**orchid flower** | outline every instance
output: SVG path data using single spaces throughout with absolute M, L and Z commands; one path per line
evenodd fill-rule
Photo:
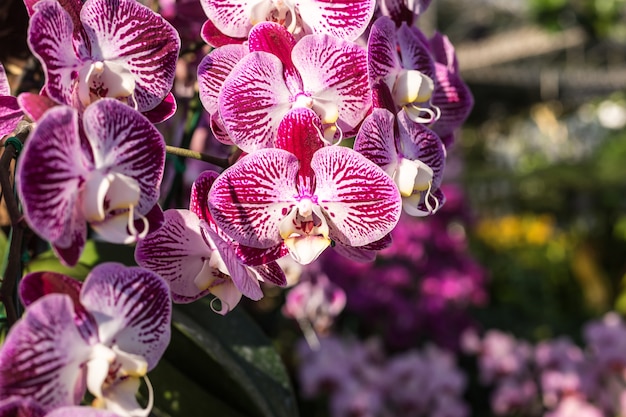
M 372 27 L 368 43 L 368 68 L 371 87 L 381 81 L 385 83 L 391 92 L 395 106 L 403 109 L 413 122 L 431 124 L 433 130 L 441 136 L 448 135 L 462 124 L 469 114 L 473 104 L 472 94 L 459 76 L 454 51 L 449 43 L 435 37 L 432 43 L 415 27 L 410 27 L 404 23 L 397 29 L 390 18 L 383 16 L 375 21 Z M 441 62 L 443 57 L 450 61 Z
M 286 283 L 284 272 L 273 260 L 285 254 L 279 250 L 273 253 L 254 251 L 253 257 L 266 257 L 258 261 L 265 264 L 254 266 L 246 266 L 238 252 L 247 250 L 222 233 L 211 217 L 207 207 L 207 193 L 218 174 L 212 171 L 205 171 L 196 180 L 192 188 L 190 210 L 168 210 L 164 212 L 165 222 L 162 227 L 139 242 L 136 248 L 135 257 L 138 264 L 159 274 L 169 283 L 174 303 L 189 303 L 212 292 L 220 301 L 222 306 L 218 309 L 212 306 L 217 313 L 224 315 L 235 307 L 243 295 L 257 301 L 264 296 L 259 285 L 259 280 L 267 281 L 283 287 Z M 249 255 L 247 261 L 252 262 Z
M 402 197 L 404 211 L 413 216 L 425 216 L 435 213 L 443 203 L 443 195 L 439 189 L 443 174 L 446 152 L 445 147 L 439 137 L 428 128 L 420 124 L 412 122 L 404 112 L 400 112 L 397 117 L 397 131 L 394 127 L 395 119 L 393 114 L 386 109 L 376 108 L 372 113 L 363 123 L 355 140 L 354 149 L 382 168 L 394 179 Z
M 209 207 L 214 220 L 223 231 L 241 244 L 258 248 L 269 248 L 281 243 L 287 246 L 292 257 L 301 264 L 307 264 L 315 260 L 323 250 L 334 243 L 349 246 L 364 246 L 381 239 L 394 228 L 401 211 L 400 195 L 392 179 L 380 168 L 352 149 L 338 146 L 324 146 L 318 134 L 322 123 L 312 110 L 298 107 L 287 114 L 278 129 L 277 146 L 282 149 L 262 149 L 246 156 L 222 173 L 215 181 L 209 193 Z
M 278 25 L 266 23 L 257 25 L 250 35 L 249 46 L 251 52 L 238 62 L 224 81 L 218 97 L 218 105 L 221 118 L 234 143 L 245 151 L 250 152 L 273 145 L 280 122 L 290 109 L 302 107 L 311 109 L 321 118 L 324 136 L 331 141 L 340 131 L 346 136 L 353 134 L 371 106 L 371 94 L 368 86 L 365 51 L 358 45 L 326 35 L 307 35 L 295 44 L 295 38 Z
M 162 137 L 153 125 L 142 115 L 115 99 L 101 99 L 86 109 L 80 121 L 78 111 L 66 106 L 53 107 L 39 121 L 24 147 L 18 163 L 16 180 L 26 219 L 36 233 L 50 242 L 63 263 L 73 266 L 77 262 L 86 240 L 87 223 L 106 240 L 117 243 L 131 243 L 145 236 L 161 212 L 157 204 L 165 159 L 165 145 Z
M 409 26 L 413 25 L 415 19 L 425 12 L 431 1 L 432 0 L 378 0 L 379 9 L 382 15 L 390 17 L 395 23 L 399 25 L 403 22 L 406 22 Z
M 33 6 L 34 12 L 31 18 L 28 39 L 30 48 L 42 63 L 46 76 L 45 90 L 48 96 L 57 102 L 82 109 L 103 96 L 119 99 L 142 113 L 163 106 L 167 109 L 155 110 L 162 119 L 172 115 L 175 109 L 175 103 L 169 94 L 173 83 L 176 63 L 180 47 L 180 40 L 175 29 L 161 17 L 135 0 L 87 0 L 81 8 L 80 2 L 66 0 L 67 10 L 56 0 L 40 0 Z
M 9 134 L 15 129 L 19 121 L 23 116 L 23 112 L 21 111 L 16 98 L 11 95 L 10 88 L 4 67 L 0 64 L 0 139 Z
M 154 368 L 169 343 L 171 308 L 167 284 L 155 273 L 136 267 L 128 267 L 115 263 L 105 263 L 95 267 L 87 277 L 84 283 L 68 284 L 72 279 L 59 274 L 38 272 L 27 275 L 20 284 L 20 295 L 27 308 L 25 315 L 12 327 L 0 352 L 0 397 L 16 396 L 34 400 L 47 412 L 59 407 L 78 405 L 87 390 L 95 398 L 94 405 L 125 417 L 147 416 L 151 409 L 141 409 L 135 397 L 138 386 L 148 371 Z
M 359 37 L 365 30 L 373 14 L 375 6 L 375 0 L 219 0 L 201 0 L 202 5 L 209 20 L 206 24 L 213 27 L 226 36 L 233 38 L 246 38 L 255 24 L 266 21 L 275 22 L 286 27 L 289 32 L 300 35 L 311 34 L 327 34 L 342 39 L 353 41 Z M 203 33 L 214 31 L 203 27 Z

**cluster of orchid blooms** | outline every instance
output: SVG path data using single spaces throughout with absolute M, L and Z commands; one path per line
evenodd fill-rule
M 215 139 L 240 148 L 242 156 L 223 172 L 205 171 L 193 184 L 189 209 L 161 209 L 157 200 L 165 166 L 166 142 L 154 125 L 167 119 L 177 110 L 171 90 L 181 43 L 177 32 L 162 16 L 135 0 L 24 0 L 30 16 L 28 44 L 46 72 L 43 91 L 10 97 L 3 71 L 0 94 L 0 136 L 9 135 L 24 115 L 34 126 L 18 159 L 16 183 L 25 218 L 32 230 L 49 242 L 63 264 L 77 264 L 91 228 L 102 240 L 136 245 L 137 268 L 108 263 L 94 268 L 83 284 L 58 273 L 32 273 L 22 279 L 19 293 L 27 313 L 11 330 L 0 353 L 0 416 L 21 410 L 35 415 L 146 416 L 151 405 L 142 410 L 135 397 L 139 384 L 158 361 L 169 342 L 171 300 L 184 304 L 213 293 L 215 311 L 226 315 L 244 295 L 254 301 L 263 297 L 260 281 L 285 286 L 285 274 L 276 261 L 287 254 L 302 265 L 311 263 L 328 247 L 349 258 L 367 262 L 391 243 L 390 235 L 403 211 L 416 216 L 432 215 L 444 202 L 441 184 L 447 146 L 473 106 L 471 94 L 459 76 L 453 46 L 439 33 L 429 40 L 412 23 L 429 2 L 405 0 L 229 0 L 199 0 L 208 18 L 202 29 L 202 38 L 214 48 L 197 69 L 200 100 L 209 114 Z M 87 390 L 94 399 L 93 408 L 78 408 Z M 352 148 L 343 139 L 355 137 Z

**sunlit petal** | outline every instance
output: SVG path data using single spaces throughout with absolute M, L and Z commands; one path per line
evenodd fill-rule
M 148 368 L 153 369 L 169 343 L 171 307 L 169 289 L 165 281 L 153 272 L 137 267 L 128 267 L 115 263 L 105 263 L 95 267 L 84 282 L 80 297 L 81 303 L 88 307 L 98 326 L 100 341 L 105 345 L 118 347 L 121 351 L 144 357 L 148 363 Z
M 214 220 L 224 232 L 240 243 L 249 246 L 264 248 L 272 247 L 282 242 L 278 228 L 278 224 L 295 203 L 296 185 L 296 177 L 299 168 L 297 158 L 289 152 L 278 149 L 264 149 L 246 156 L 224 172 L 216 179 L 209 194 L 209 206 Z
M 318 203 L 325 212 L 331 230 L 330 235 L 332 239 L 351 246 L 362 246 L 380 239 L 394 228 L 400 216 L 401 204 L 399 192 L 392 179 L 379 167 L 352 149 L 330 146 L 319 150 L 314 156 L 312 166 L 316 174 Z

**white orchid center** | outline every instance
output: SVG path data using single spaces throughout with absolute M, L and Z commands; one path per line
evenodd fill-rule
M 92 346 L 91 354 L 86 365 L 87 369 L 86 382 L 89 392 L 94 395 L 95 399 L 94 403 L 98 406 L 110 408 L 107 403 L 115 402 L 108 393 L 119 391 L 113 388 L 119 385 L 121 381 L 131 378 L 139 379 L 147 374 L 148 367 L 147 362 L 143 357 L 122 351 L 116 346 L 109 347 L 101 343 Z M 136 387 L 132 392 L 132 397 L 134 397 L 136 391 Z
M 103 172 L 103 170 L 92 171 L 83 187 L 81 198 L 81 208 L 86 219 L 96 231 L 109 241 L 115 243 L 131 243 L 146 236 L 148 230 L 148 222 L 146 218 L 134 210 L 140 200 L 140 188 L 138 182 L 134 179 L 121 173 L 109 172 Z M 142 232 L 138 232 L 134 224 L 136 214 L 143 221 L 144 225 Z
M 84 66 L 80 71 L 78 83 L 78 95 L 81 102 L 85 107 L 98 99 L 104 97 L 116 98 L 128 102 L 128 99 L 133 96 L 135 88 L 135 78 L 133 74 L 122 65 L 114 62 L 104 61 L 96 61 Z M 133 105 L 137 104 L 133 101 Z
M 260 22 L 269 21 L 278 23 L 286 27 L 289 31 L 293 33 L 296 27 L 297 19 L 296 20 L 295 6 L 292 1 L 286 0 L 259 0 L 251 7 L 250 14 L 250 21 L 252 25 L 254 25 Z
M 303 198 L 291 210 L 279 224 L 279 232 L 293 259 L 300 264 L 305 265 L 314 261 L 331 243 L 329 236 L 329 228 L 326 220 L 321 211 L 320 207 L 309 198 Z
M 427 165 L 421 161 L 402 158 L 396 168 L 395 173 L 393 177 L 402 197 L 408 197 L 417 192 L 421 192 L 427 190 L 433 178 L 433 170 Z
M 419 71 L 403 69 L 395 76 L 386 81 L 391 90 L 394 101 L 398 106 L 403 107 L 410 119 L 417 123 L 430 123 L 436 120 L 440 117 L 440 110 L 436 107 L 430 105 L 430 101 L 434 90 L 434 83 L 432 79 Z

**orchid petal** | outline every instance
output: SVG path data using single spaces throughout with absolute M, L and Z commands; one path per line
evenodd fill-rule
M 414 27 L 410 27 L 404 22 L 398 30 L 397 35 L 398 42 L 402 59 L 402 66 L 407 69 L 419 71 L 431 79 L 435 77 L 435 65 L 429 49 L 428 40 L 418 28 Z
M 376 108 L 363 122 L 356 137 L 354 145 L 354 150 L 360 153 L 375 164 L 379 166 L 389 174 L 392 175 L 398 160 L 398 152 L 395 141 L 394 126 L 394 115 L 386 109 Z
M 95 267 L 84 282 L 80 297 L 81 303 L 86 306 L 93 316 L 97 324 L 101 343 L 110 346 L 117 346 L 123 352 L 141 356 L 147 361 L 149 370 L 154 367 L 162 355 L 170 340 L 170 328 L 171 306 L 169 289 L 165 281 L 153 272 L 137 267 L 128 267 L 115 263 L 105 263 Z
M 52 272 L 34 272 L 28 274 L 20 280 L 19 289 L 19 295 L 23 305 L 28 308 L 33 303 L 46 295 L 56 293 L 68 295 L 72 299 L 76 316 L 75 321 L 83 338 L 91 343 L 97 341 L 96 329 L 91 316 L 80 302 L 79 295 L 82 285 L 80 281 L 58 273 Z
M 322 34 L 329 34 L 337 38 L 353 41 L 359 37 L 365 30 L 373 15 L 376 4 L 376 0 L 297 0 L 296 4 L 298 12 L 307 28 L 314 33 Z
M 16 98 L 11 96 L 0 96 L 0 138 L 14 131 L 18 123 L 23 118 L 23 113 Z
M 224 232 L 243 245 L 261 248 L 269 248 L 283 242 L 277 226 L 295 204 L 296 178 L 299 167 L 297 159 L 292 153 L 279 149 L 264 149 L 244 157 L 225 171 L 216 179 L 209 194 L 209 206 L 214 220 Z
M 202 39 L 209 45 L 216 48 L 230 44 L 241 44 L 246 41 L 246 37 L 231 37 L 224 34 L 219 30 L 211 20 L 207 20 L 202 26 L 200 35 Z
M 281 243 L 269 248 L 255 248 L 239 244 L 236 248 L 238 258 L 246 265 L 251 266 L 261 266 L 277 260 L 288 254 L 288 249 Z
M 66 407 L 58 408 L 47 414 L 46 413 L 46 417 L 119 417 L 119 415 L 111 411 L 105 410 L 84 406 L 73 406 L 71 407 Z
M 118 65 L 131 73 L 135 88 L 131 93 L 139 111 L 147 111 L 156 107 L 169 93 L 173 83 L 180 44 L 180 39 L 175 29 L 159 15 L 135 0 L 87 0 L 83 6 L 80 17 L 93 48 L 92 53 L 93 59 Z
M 17 98 L 19 105 L 23 112 L 32 120 L 36 122 L 44 115 L 46 111 L 53 107 L 57 106 L 58 103 L 51 99 L 43 95 L 25 92 L 19 95 Z
M 218 96 L 222 88 L 224 81 L 238 62 L 249 53 L 248 48 L 243 45 L 226 45 L 210 52 L 207 56 L 203 58 L 198 68 L 198 83 L 200 99 L 206 111 L 212 115 L 218 112 Z
M 172 117 L 175 113 L 177 109 L 177 104 L 174 95 L 170 92 L 156 107 L 148 111 L 143 112 L 144 116 L 153 123 L 157 124 L 167 120 Z
M 412 122 L 404 112 L 400 112 L 398 116 L 399 132 L 402 145 L 402 150 L 405 157 L 412 160 L 418 160 L 427 166 L 432 172 L 433 188 L 438 188 L 442 181 L 445 164 L 446 152 L 445 146 L 437 134 L 423 125 Z
M 294 64 L 302 76 L 303 84 L 303 90 L 313 92 L 312 99 L 319 105 L 332 104 L 338 113 L 337 123 L 345 135 L 349 135 L 363 119 L 371 107 L 371 93 L 369 87 L 367 72 L 367 59 L 365 51 L 358 45 L 326 35 L 309 35 L 302 38 L 293 49 L 292 55 Z M 335 121 L 327 121 L 322 118 L 322 123 L 332 123 Z M 321 116 L 320 111 L 315 111 Z
M 253 27 L 249 35 L 248 44 L 251 53 L 258 51 L 270 53 L 278 57 L 283 65 L 283 75 L 289 90 L 294 91 L 301 88 L 302 82 L 300 75 L 294 66 L 291 55 L 293 48 L 296 44 L 296 40 L 292 34 L 282 25 L 272 22 L 261 22 Z
M 10 96 L 11 94 L 10 87 L 4 66 L 0 63 L 0 96 Z
M 84 244 L 86 232 L 84 216 L 77 210 L 78 195 L 77 191 L 86 177 L 91 164 L 83 154 L 78 131 L 78 113 L 69 107 L 57 107 L 50 110 L 40 121 L 24 146 L 18 164 L 16 181 L 23 205 L 25 217 L 35 232 L 62 249 L 67 248 L 80 247 L 79 252 Z M 65 259 L 70 265 L 76 262 L 77 258 L 72 261 Z
M 471 92 L 460 76 L 454 73 L 450 73 L 444 65 L 436 63 L 436 84 L 434 93 L 432 99 L 432 104 L 441 110 L 441 117 L 436 121 L 432 127 L 435 132 L 440 136 L 446 136 L 462 125 L 469 115 L 474 104 L 474 100 Z
M 83 121 L 87 138 L 92 147 L 97 169 L 124 175 L 136 181 L 140 190 L 140 197 L 135 209 L 141 214 L 145 214 L 152 208 L 159 198 L 159 192 L 158 187 L 162 179 L 165 160 L 165 143 L 160 133 L 144 116 L 118 101 L 113 99 L 101 99 L 88 107 L 84 112 Z
M 369 79 L 372 86 L 380 80 L 395 79 L 395 75 L 403 68 L 397 52 L 397 30 L 392 20 L 385 16 L 382 16 L 375 21 L 371 28 L 368 43 L 368 52 L 367 59 Z M 388 84 L 389 90 L 394 86 Z
M 275 142 L 275 147 L 289 151 L 296 156 L 300 163 L 299 177 L 308 178 L 312 186 L 314 175 L 310 167 L 310 162 L 315 152 L 324 146 L 320 134 L 322 126 L 319 118 L 314 111 L 306 108 L 296 108 L 289 111 L 285 116 L 279 125 Z
M 38 403 L 31 399 L 14 396 L 13 397 L 5 398 L 0 401 L 0 416 L 5 417 L 42 417 L 46 416 L 46 412 Z
M 256 5 L 266 0 L 201 0 L 201 4 L 206 14 L 218 30 L 230 37 L 247 38 L 249 32 L 255 22 L 251 22 L 252 11 Z
M 44 68 L 46 76 L 46 90 L 51 98 L 61 103 L 70 104 L 74 102 L 73 87 L 83 61 L 76 55 L 74 47 L 74 24 L 71 17 L 59 2 L 51 0 L 41 0 L 35 7 L 36 13 L 31 16 L 28 40 L 31 51 L 38 57 Z
M 33 399 L 47 410 L 66 405 L 76 405 L 80 400 L 84 393 L 82 364 L 86 362 L 91 352 L 91 348 L 81 336 L 74 323 L 74 311 L 71 298 L 62 294 L 49 294 L 30 305 L 25 315 L 10 331 L 0 353 L 0 397 L 5 398 L 12 395 Z
M 196 179 L 192 185 L 190 196 L 190 201 L 189 208 L 191 212 L 195 213 L 197 217 L 209 223 L 214 223 L 209 210 L 208 199 L 209 191 L 215 180 L 219 175 L 217 172 L 208 170 L 201 173 Z
M 380 239 L 395 227 L 401 212 L 401 204 L 399 192 L 392 179 L 379 167 L 352 149 L 341 147 L 327 147 L 321 149 L 315 154 L 311 165 L 316 174 L 318 204 L 323 208 L 331 229 L 330 235 L 332 239 L 351 246 L 363 246 Z
M 256 150 L 271 146 L 274 140 L 278 126 L 283 117 L 291 107 L 290 99 L 291 94 L 286 85 L 283 75 L 283 66 L 279 58 L 271 54 L 263 52 L 253 52 L 243 58 L 233 69 L 224 82 L 219 98 L 220 115 L 224 124 L 234 143 L 246 152 L 252 152 Z
M 173 301 L 177 303 L 188 303 L 209 294 L 209 290 L 200 290 L 194 283 L 195 277 L 199 275 L 205 264 L 212 255 L 213 250 L 204 240 L 200 231 L 200 219 L 192 212 L 185 210 L 168 210 L 164 211 L 165 219 L 165 224 L 158 230 L 138 242 L 135 251 L 135 259 L 139 265 L 155 272 L 165 279 L 169 286 Z
M 436 31 L 430 41 L 430 48 L 435 61 L 444 65 L 450 73 L 458 73 L 458 62 L 453 44 L 449 41 L 448 37 Z
M 255 301 L 259 300 L 263 297 L 263 293 L 256 275 L 247 267 L 243 265 L 238 258 L 234 249 L 229 243 L 225 241 L 209 228 L 205 227 L 202 231 L 207 234 L 214 243 L 218 252 L 228 271 L 228 274 L 239 291 L 247 297 Z
M 283 270 L 278 263 L 274 262 L 270 262 L 263 265 L 252 267 L 253 270 L 263 282 L 270 283 L 278 286 L 283 287 L 287 285 L 287 280 L 285 274 Z

